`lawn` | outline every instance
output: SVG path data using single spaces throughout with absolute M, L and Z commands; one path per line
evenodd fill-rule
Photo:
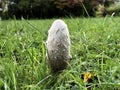
M 49 69 L 46 64 L 46 48 L 44 44 L 47 38 L 47 32 L 50 27 L 52 23 L 55 19 L 35 20 L 12 20 L 0 21 L 0 90 L 120 90 L 120 17 L 106 17 L 104 18 L 62 18 L 67 24 L 69 29 L 71 41 L 71 51 L 72 59 L 69 64 L 67 68 L 63 72 L 58 75 L 51 74 Z

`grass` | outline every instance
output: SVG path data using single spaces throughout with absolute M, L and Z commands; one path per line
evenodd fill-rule
M 51 74 L 46 64 L 45 56 L 46 54 L 46 49 L 44 43 L 47 37 L 47 32 L 50 26 L 55 19 L 37 20 L 29 20 L 29 22 L 33 25 L 35 25 L 37 29 L 34 28 L 24 20 L 14 20 L 0 21 L 0 89 L 3 90 L 59 90 L 119 90 L 120 88 L 120 22 L 120 18 L 116 17 L 113 18 L 107 17 L 103 18 L 74 18 L 68 19 L 70 18 L 63 19 L 68 25 L 70 34 L 71 42 L 71 54 L 73 58 L 69 64 L 66 70 L 65 70 L 60 74 L 56 76 Z M 90 73 L 92 76 L 90 79 L 85 82 L 84 81 L 84 77 L 85 73 Z M 96 75 L 92 75 L 93 73 Z

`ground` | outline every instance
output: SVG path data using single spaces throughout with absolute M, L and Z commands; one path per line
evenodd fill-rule
M 46 89 L 55 90 L 106 90 L 120 90 L 120 22 L 120 17 L 106 17 L 104 18 L 62 18 L 67 24 L 69 29 L 71 41 L 71 51 L 72 59 L 69 64 L 66 70 L 65 70 L 58 75 L 52 75 L 49 70 L 46 64 L 46 49 L 44 43 L 47 38 L 47 32 L 50 27 L 52 23 L 55 19 L 35 20 L 12 20 L 0 21 L 0 89 L 11 90 L 42 90 Z

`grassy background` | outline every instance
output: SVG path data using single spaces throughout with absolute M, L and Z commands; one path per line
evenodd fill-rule
M 29 20 L 28 22 L 32 24 L 33 26 L 29 25 L 25 20 L 14 20 L 0 21 L 0 89 L 3 90 L 46 90 L 44 89 L 51 90 L 106 90 L 120 90 L 120 18 L 116 17 L 117 18 L 104 17 L 106 18 L 79 18 L 63 19 L 68 25 L 70 34 L 71 42 L 71 54 L 73 58 L 69 64 L 68 68 L 65 70 L 60 74 L 56 76 L 55 75 L 51 75 L 47 66 L 45 58 L 46 50 L 44 43 L 47 37 L 47 32 L 52 23 L 55 19 L 39 20 Z M 84 74 L 84 73 L 88 72 L 92 74 L 94 73 L 96 75 L 92 75 L 91 79 L 86 82 L 83 82 Z M 33 28 L 34 24 L 35 25 L 37 29 Z

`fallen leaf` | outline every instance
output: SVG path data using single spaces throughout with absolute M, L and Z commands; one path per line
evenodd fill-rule
M 84 75 L 83 79 L 84 78 L 83 82 L 88 82 L 91 78 L 92 80 L 92 75 L 93 77 L 96 76 L 96 73 L 85 72 Z

